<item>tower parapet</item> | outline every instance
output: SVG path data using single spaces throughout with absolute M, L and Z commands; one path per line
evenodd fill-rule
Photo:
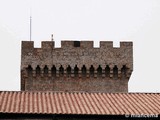
M 43 90 L 66 91 L 88 91 L 93 92 L 91 91 L 108 92 L 128 92 L 128 81 L 133 70 L 133 47 L 132 49 L 133 43 L 131 42 L 120 42 L 120 47 L 113 47 L 113 41 L 100 41 L 100 48 L 93 48 L 93 41 L 61 41 L 61 48 L 55 48 L 54 41 L 43 41 L 41 44 L 41 48 L 34 48 L 34 41 L 22 41 L 22 45 L 21 68 L 21 90 Z

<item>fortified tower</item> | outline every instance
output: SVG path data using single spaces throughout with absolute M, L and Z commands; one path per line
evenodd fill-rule
M 133 68 L 133 53 L 132 42 L 120 42 L 120 47 L 113 47 L 113 42 L 109 41 L 100 41 L 100 48 L 93 48 L 93 41 L 61 41 L 61 48 L 54 48 L 54 41 L 43 41 L 41 44 L 41 48 L 34 48 L 34 41 L 22 41 L 21 69 L 21 90 L 32 91 L 76 91 L 99 92 L 128 92 L 128 82 L 132 72 Z

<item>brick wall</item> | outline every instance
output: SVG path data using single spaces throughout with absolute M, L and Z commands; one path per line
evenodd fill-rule
M 43 90 L 66 91 L 86 91 L 93 92 L 91 91 L 104 92 L 128 92 L 128 81 L 132 72 L 133 68 L 133 59 L 132 42 L 120 42 L 120 48 L 113 48 L 113 42 L 108 42 L 106 41 L 100 42 L 100 48 L 93 48 L 93 41 L 61 41 L 61 48 L 54 48 L 54 41 L 42 41 L 42 48 L 34 48 L 34 42 L 30 41 L 22 41 L 22 45 L 21 68 L 21 90 Z
M 57 77 L 59 78 L 51 77 L 38 77 L 40 76 L 36 77 L 25 78 L 25 86 L 24 90 L 30 90 L 35 91 L 33 90 L 40 91 L 50 90 L 53 91 L 79 91 L 96 92 L 128 92 L 128 79 L 114 79 L 102 77 L 95 78 L 95 77 L 82 78 L 76 77 L 77 78 L 67 77 Z

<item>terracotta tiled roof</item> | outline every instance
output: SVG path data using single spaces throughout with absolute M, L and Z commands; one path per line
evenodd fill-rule
M 0 91 L 0 113 L 17 113 L 38 114 L 96 114 L 114 115 L 135 114 L 160 114 L 160 94 L 158 93 L 83 93 L 75 92 L 73 93 L 65 92 L 19 92 L 2 91 L 1 93 Z

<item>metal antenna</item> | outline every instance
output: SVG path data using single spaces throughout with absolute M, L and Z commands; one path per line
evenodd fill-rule
M 30 9 L 30 42 L 32 39 L 32 20 L 31 11 L 31 7 Z
M 30 15 L 30 42 L 32 39 L 32 17 Z

